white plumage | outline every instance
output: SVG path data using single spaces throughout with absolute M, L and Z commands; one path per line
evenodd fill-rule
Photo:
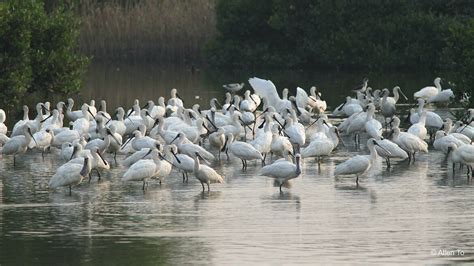
M 261 169 L 259 173 L 260 175 L 275 178 L 279 185 L 280 191 L 281 193 L 282 189 L 282 185 L 286 182 L 291 179 L 297 178 L 301 173 L 301 154 L 296 154 L 295 158 L 296 160 L 295 165 L 291 162 L 284 160 L 279 160 L 270 165 L 265 166 Z

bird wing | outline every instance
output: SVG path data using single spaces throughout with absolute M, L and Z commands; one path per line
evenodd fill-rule
M 223 177 L 217 173 L 214 169 L 206 165 L 202 165 L 201 163 L 200 168 L 200 170 L 201 172 L 206 174 L 206 175 L 209 179 L 210 183 L 223 183 L 224 181 Z
M 308 104 L 308 95 L 305 90 L 299 87 L 297 87 L 296 98 L 296 103 L 299 108 L 305 108 Z
M 248 79 L 250 84 L 253 88 L 257 95 L 258 95 L 262 98 L 266 98 L 268 102 L 268 104 L 274 107 L 278 107 L 279 103 L 281 100 L 278 94 L 275 86 L 272 81 L 268 80 L 261 79 L 256 77 Z
M 360 174 L 366 171 L 370 166 L 370 160 L 367 156 L 363 156 L 359 155 L 354 157 L 353 157 L 342 163 L 336 166 L 336 168 L 334 173 L 337 177 L 337 175 L 350 174 Z
M 259 174 L 263 176 L 266 176 L 276 178 L 282 178 L 288 176 L 292 173 L 295 172 L 295 166 L 294 164 L 287 161 L 279 161 L 279 162 L 269 165 L 265 166 L 260 170 Z

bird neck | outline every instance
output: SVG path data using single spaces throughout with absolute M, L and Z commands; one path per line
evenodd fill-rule
M 435 85 L 439 93 L 440 91 L 441 93 L 442 88 L 440 84 L 440 81 L 436 80 L 438 81 L 435 81 Z
M 375 161 L 378 155 L 376 150 L 374 146 L 370 146 L 369 148 L 370 152 L 371 161 Z
M 195 155 L 194 162 L 194 170 L 195 172 L 199 171 L 200 166 L 200 162 L 198 157 L 196 156 Z
M 399 99 L 399 94 L 398 89 L 394 89 L 393 91 L 394 97 L 393 98 L 395 101 L 396 103 Z

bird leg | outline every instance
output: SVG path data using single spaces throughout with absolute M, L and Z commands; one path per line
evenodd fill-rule
M 202 181 L 201 183 L 203 191 L 204 193 L 205 189 L 204 184 Z
M 359 175 L 356 175 L 356 184 L 358 188 L 359 185 Z
M 147 181 L 143 180 L 143 185 L 142 190 L 145 191 L 145 186 L 146 182 Z
M 242 169 L 246 168 L 245 167 L 245 163 L 243 159 L 241 159 L 242 163 Z
M 188 183 L 188 181 L 189 177 L 187 172 L 185 172 L 186 174 L 186 183 Z
M 211 183 L 207 182 L 208 192 L 209 194 L 210 190 L 210 184 Z
M 413 152 L 413 162 L 415 162 L 416 158 L 415 160 L 415 156 L 416 152 Z
M 16 157 L 14 154 L 13 161 L 13 165 L 15 168 L 16 162 Z
M 117 154 L 118 153 L 114 152 L 114 160 L 117 165 L 117 161 L 116 158 Z
M 183 182 L 184 184 L 185 182 L 185 172 L 182 172 Z
M 42 159 L 44 162 L 44 148 L 42 151 Z
M 282 192 L 282 187 L 283 183 L 284 182 L 280 183 L 279 189 L 281 194 Z
M 89 178 L 88 183 L 92 182 L 91 181 L 91 173 L 89 172 L 88 176 Z
M 97 168 L 95 169 L 98 175 L 98 181 L 102 180 L 101 179 L 101 175 L 98 169 Z
M 72 188 L 70 184 L 69 186 L 69 196 L 73 195 L 72 194 Z
M 455 173 L 455 163 L 452 163 L 452 170 L 454 176 Z

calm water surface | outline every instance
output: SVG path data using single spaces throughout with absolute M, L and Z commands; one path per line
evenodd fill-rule
M 191 176 L 188 183 L 183 185 L 180 173 L 175 172 L 160 185 L 152 181 L 144 194 L 140 182 L 125 183 L 120 180 L 125 170 L 122 165 L 112 163 L 112 170 L 103 173 L 103 180 L 99 182 L 95 176 L 90 184 L 86 182 L 73 189 L 71 197 L 65 188 L 52 192 L 48 190 L 47 183 L 61 162 L 55 149 L 42 160 L 40 154 L 31 152 L 19 157 L 15 169 L 12 158 L 6 156 L 0 160 L 0 264 L 102 264 L 113 261 L 123 264 L 238 264 L 244 262 L 253 264 L 334 263 L 391 263 L 414 262 L 421 263 L 474 262 L 473 198 L 473 183 L 457 171 L 455 175 L 443 154 L 433 150 L 418 157 L 414 165 L 402 161 L 394 162 L 391 171 L 380 161 L 362 179 L 358 188 L 353 177 L 333 178 L 334 165 L 356 154 L 367 152 L 363 144 L 357 151 L 349 138 L 344 138 L 345 146 L 340 145 L 332 157 L 324 160 L 320 167 L 311 159 L 304 160 L 302 175 L 280 194 L 270 178 L 258 176 L 260 163 L 250 162 L 247 171 L 241 171 L 240 161 L 233 158 L 214 163 L 213 167 L 225 176 L 225 183 L 211 186 L 211 193 L 202 193 L 200 183 Z M 218 85 L 227 81 L 244 80 L 244 73 L 213 76 L 203 71 L 194 74 L 184 71 L 131 67 L 95 67 L 90 74 L 83 93 L 84 98 L 107 99 L 111 111 L 114 106 L 131 104 L 134 98 L 153 99 L 168 93 L 170 88 L 177 87 L 186 100 L 196 102 L 193 96 L 199 95 L 204 107 L 211 97 L 222 96 L 222 91 Z M 351 74 L 338 81 L 336 73 L 319 79 L 316 73 L 298 73 L 287 76 L 274 76 L 287 86 L 297 85 L 295 78 L 302 77 L 304 87 L 321 84 L 321 91 L 333 84 L 345 84 L 349 87 L 363 75 Z M 379 78 L 380 86 L 394 87 L 397 75 L 385 79 Z M 421 87 L 431 77 L 411 79 L 406 83 Z M 433 250 L 457 251 L 455 256 L 432 255 Z M 335 104 L 342 99 L 343 95 L 330 96 L 328 91 L 324 96 Z M 465 253 L 457 256 L 458 249 Z M 315 74 L 314 82 L 308 78 Z

